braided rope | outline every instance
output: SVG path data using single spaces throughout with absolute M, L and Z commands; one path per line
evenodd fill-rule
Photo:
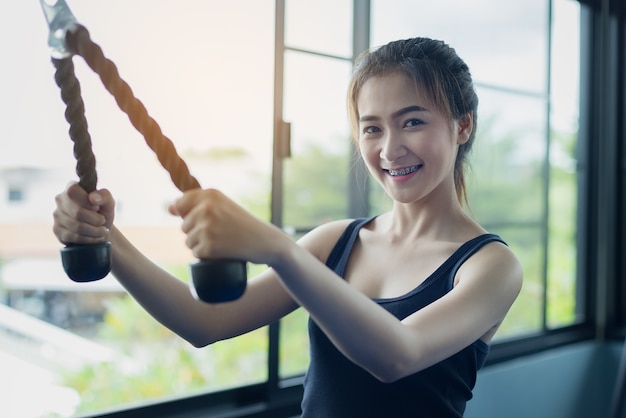
M 56 69 L 55 76 L 54 76 L 56 84 L 60 87 L 62 99 L 66 105 L 65 116 L 70 125 L 69 132 L 69 136 L 74 143 L 73 152 L 77 161 L 76 172 L 80 180 L 79 184 L 85 191 L 90 192 L 96 190 L 97 178 L 95 157 L 92 150 L 92 143 L 85 114 L 85 109 L 81 94 L 80 84 L 75 75 L 73 62 L 71 58 L 59 59 L 53 59 L 51 59 Z
M 164 135 L 159 125 L 148 113 L 142 102 L 135 97 L 130 87 L 120 76 L 116 66 L 113 62 L 105 57 L 100 46 L 91 41 L 88 31 L 85 27 L 78 25 L 76 31 L 67 31 L 66 38 L 68 44 L 76 54 L 82 56 L 90 68 L 98 74 L 106 89 L 112 94 L 121 110 L 125 112 L 135 129 L 143 135 L 147 144 L 155 153 L 160 163 L 168 172 L 175 185 L 181 192 L 200 187 L 199 182 L 190 173 L 187 165 L 178 154 L 172 141 Z M 75 94 L 81 95 L 79 89 Z

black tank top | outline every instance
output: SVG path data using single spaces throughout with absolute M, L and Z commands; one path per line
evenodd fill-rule
M 302 404 L 303 418 L 384 418 L 388 417 L 399 418 L 407 417 L 434 418 L 462 417 L 466 403 L 471 398 L 477 372 L 483 365 L 489 350 L 489 346 L 480 339 L 452 356 L 428 368 L 393 383 L 383 383 L 355 364 L 338 351 L 313 320 L 309 320 L 310 356 L 310 365 L 304 380 L 304 394 Z M 423 282 L 410 292 L 398 297 L 373 300 L 401 320 L 445 295 L 453 288 L 455 274 L 464 261 L 486 244 L 494 241 L 505 242 L 495 234 L 484 234 L 465 243 L 459 248 Z M 359 234 L 360 228 L 374 218 L 361 218 L 351 223 L 339 239 L 328 258 L 326 265 L 343 277 L 352 248 Z

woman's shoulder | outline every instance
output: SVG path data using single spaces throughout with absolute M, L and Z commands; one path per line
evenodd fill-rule
M 345 230 L 356 219 L 344 219 L 327 222 L 316 227 L 299 239 L 298 243 L 309 251 L 319 259 L 320 261 L 325 262 L 333 248 Z
M 496 240 L 486 244 L 463 264 L 459 270 L 460 276 L 471 277 L 483 281 L 493 281 L 509 283 L 513 289 L 521 287 L 523 275 L 523 269 L 520 260 L 511 248 L 503 242 Z

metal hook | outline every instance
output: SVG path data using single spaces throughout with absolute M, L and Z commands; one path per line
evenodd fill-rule
M 66 33 L 70 30 L 75 29 L 78 25 L 77 21 L 67 4 L 64 0 L 39 0 L 49 27 L 49 33 L 48 44 L 51 49 L 51 56 L 56 59 L 62 59 L 71 57 L 73 53 L 66 43 Z

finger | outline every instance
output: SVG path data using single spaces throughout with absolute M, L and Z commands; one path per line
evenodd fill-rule
M 176 205 L 175 202 L 169 204 L 167 209 L 170 214 L 176 216 L 181 216 L 180 213 L 179 213 Z
M 217 210 L 217 205 L 206 200 L 202 200 L 189 210 L 183 218 L 181 226 L 182 231 L 187 234 L 192 230 L 202 231 L 206 234 L 214 230 L 215 227 L 219 225 Z
M 65 212 L 58 210 L 53 212 L 54 224 L 59 226 L 61 228 L 71 231 L 76 234 L 83 235 L 87 237 L 98 238 L 104 237 L 109 232 L 109 228 L 102 222 L 93 222 L 92 218 L 100 219 L 104 217 L 101 215 L 84 209 L 79 212 L 86 215 L 84 216 L 70 216 Z M 82 218 L 89 218 L 87 222 Z
M 115 211 L 115 201 L 112 195 L 108 189 L 101 189 L 88 194 L 89 201 L 93 204 L 94 207 L 98 207 L 97 212 L 105 217 L 105 225 L 110 228 L 113 223 Z
M 170 205 L 169 211 L 173 214 L 184 218 L 189 212 L 195 206 L 198 199 L 199 194 L 197 190 L 191 190 L 183 193 L 183 195 Z
M 60 222 L 66 225 L 72 220 L 80 222 L 84 222 L 92 225 L 100 227 L 106 224 L 106 220 L 105 216 L 97 212 L 99 208 L 84 202 L 88 202 L 87 194 L 79 186 L 66 189 L 66 191 L 56 196 L 56 208 L 54 212 L 55 222 Z
M 185 245 L 192 251 L 193 255 L 197 258 L 199 257 L 198 253 L 199 249 L 197 243 L 198 243 L 195 234 L 187 234 L 185 241 Z
M 218 250 L 214 244 L 214 242 L 203 235 L 203 231 L 199 229 L 195 228 L 187 235 L 186 244 L 188 248 L 190 248 L 194 256 L 201 259 L 217 258 L 218 256 L 217 250 Z
M 204 190 L 198 189 L 194 189 L 184 193 L 183 196 L 174 203 L 176 213 L 180 216 L 184 218 L 196 207 L 202 203 L 205 207 L 209 207 L 213 205 L 217 205 L 224 196 L 222 193 L 215 189 L 208 189 Z
M 89 201 L 88 193 L 76 182 L 71 182 L 67 187 L 61 196 L 65 195 L 72 202 L 83 207 L 92 209 L 97 211 L 99 209 Z
M 72 243 L 83 244 L 89 244 L 103 242 L 108 240 L 110 232 L 108 228 L 102 227 L 96 227 L 86 224 L 73 221 L 61 222 L 63 221 L 54 222 L 53 231 L 59 241 L 64 244 Z

